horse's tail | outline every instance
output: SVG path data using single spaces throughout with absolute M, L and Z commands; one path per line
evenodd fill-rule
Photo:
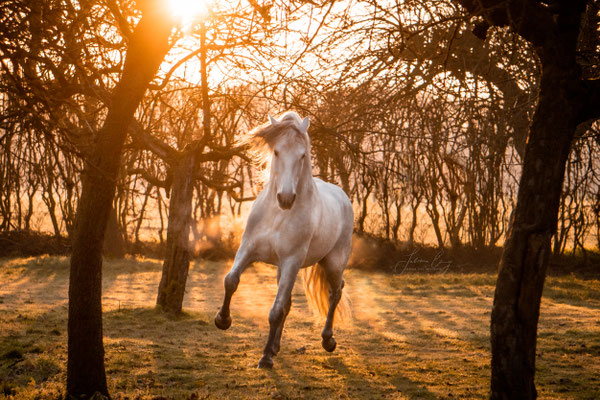
M 326 317 L 329 309 L 329 300 L 330 286 L 325 274 L 324 269 L 318 264 L 302 269 L 305 293 L 310 307 L 322 317 Z M 334 316 L 334 320 L 347 321 L 350 317 L 350 302 L 348 296 L 342 290 L 342 297 L 336 308 Z

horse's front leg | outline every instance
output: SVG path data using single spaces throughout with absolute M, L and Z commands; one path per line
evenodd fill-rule
M 284 311 L 283 317 L 277 330 L 273 346 L 274 355 L 277 355 L 280 349 L 281 338 L 285 322 L 286 319 L 290 311 L 292 303 L 291 296 L 290 296 L 288 301 L 285 306 Z M 281 277 L 281 268 L 277 268 L 277 283 L 279 284 Z
M 243 241 L 237 253 L 232 267 L 230 271 L 226 276 L 224 280 L 225 294 L 223 303 L 215 318 L 215 324 L 219 329 L 226 330 L 231 326 L 232 320 L 230 314 L 230 303 L 233 295 L 237 289 L 241 275 L 247 267 L 252 261 L 250 256 L 251 252 L 249 246 L 245 243 Z
M 289 312 L 288 304 L 291 306 L 291 294 L 300 266 L 300 262 L 293 261 L 289 261 L 284 263 L 280 266 L 281 276 L 275 301 L 269 315 L 269 322 L 270 328 L 268 340 L 263 352 L 263 356 L 259 362 L 258 368 L 272 368 L 273 364 L 272 357 L 276 354 L 275 347 L 276 342 L 280 339 L 281 333 L 277 331 L 283 328 L 283 323 L 286 313 L 286 307 Z

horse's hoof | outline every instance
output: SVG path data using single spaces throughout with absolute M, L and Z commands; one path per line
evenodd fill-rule
M 229 316 L 223 318 L 220 313 L 218 313 L 215 318 L 214 322 L 215 322 L 216 327 L 222 330 L 226 330 L 231 326 L 232 322 L 232 318 Z
M 323 339 L 322 342 L 322 347 L 328 352 L 333 352 L 336 348 L 337 345 L 335 339 L 332 337 L 327 340 Z
M 260 360 L 258 364 L 258 368 L 261 369 L 272 369 L 273 367 L 273 362 L 271 358 L 266 358 L 263 356 Z

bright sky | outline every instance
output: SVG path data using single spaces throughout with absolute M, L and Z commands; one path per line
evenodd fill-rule
M 285 0 L 274 0 L 270 14 L 272 18 L 271 25 L 281 24 L 287 28 L 285 33 L 279 33 L 265 41 L 265 45 L 276 51 L 281 60 L 274 57 L 261 58 L 260 52 L 241 47 L 236 49 L 235 58 L 241 62 L 265 66 L 265 68 L 246 69 L 230 62 L 209 63 L 209 84 L 214 87 L 225 82 L 253 81 L 252 76 L 275 83 L 283 80 L 280 74 L 290 78 L 295 75 L 300 75 L 305 79 L 310 77 L 318 85 L 337 80 L 342 72 L 340 62 L 347 59 L 371 46 L 371 39 L 364 37 L 358 42 L 355 37 L 333 43 L 323 60 L 311 53 L 311 49 L 323 37 L 340 28 L 335 24 L 343 24 L 343 19 L 331 25 L 320 25 L 323 19 L 331 21 L 334 15 L 342 15 L 360 21 L 358 25 L 364 24 L 369 25 L 369 16 L 373 11 L 369 5 L 357 1 L 332 3 L 331 7 L 318 8 L 307 4 L 292 10 Z M 217 14 L 235 9 L 251 8 L 249 0 L 218 1 L 214 0 L 163 0 L 168 2 L 174 16 L 180 20 L 180 29 L 186 36 L 180 39 L 165 61 L 161 70 L 166 72 L 179 60 L 199 47 L 199 39 L 190 34 L 194 25 L 202 18 L 207 18 L 207 25 L 211 25 L 210 14 Z M 191 83 L 200 83 L 199 59 L 195 57 L 178 68 L 174 75 Z M 216 32 L 209 27 L 208 37 L 214 34 L 218 36 L 217 42 L 222 42 L 227 35 L 227 29 L 220 25 Z M 388 5 L 395 0 L 384 0 L 380 5 Z M 240 21 L 238 28 L 244 25 L 248 21 Z M 253 23 L 260 24 L 259 17 Z M 257 4 L 266 4 L 259 0 Z
M 185 56 L 199 48 L 199 37 L 191 33 L 201 18 L 205 18 L 209 27 L 207 34 L 209 43 L 217 35 L 215 43 L 219 44 L 228 39 L 226 27 L 220 25 L 216 32 L 211 26 L 211 14 L 229 13 L 238 9 L 251 9 L 250 4 L 246 1 L 217 2 L 216 0 L 163 0 L 168 2 L 173 15 L 179 20 L 179 26 L 184 36 L 178 40 L 176 47 L 172 49 L 161 67 L 162 72 L 166 72 Z M 278 34 L 272 38 L 266 39 L 266 43 L 273 39 L 270 43 L 272 49 L 277 48 L 278 56 L 290 62 L 294 61 L 297 54 L 301 53 L 306 48 L 308 39 L 312 39 L 315 34 L 322 32 L 317 22 L 323 10 L 319 10 L 307 5 L 298 10 L 293 11 L 295 17 L 288 20 L 288 9 L 280 4 L 274 4 L 270 13 L 272 18 L 271 25 L 283 24 L 289 29 L 284 35 Z M 250 74 L 259 74 L 259 80 L 274 70 L 288 76 L 304 69 L 300 65 L 316 65 L 303 59 L 310 58 L 310 53 L 304 55 L 302 62 L 295 64 L 296 71 L 288 70 L 289 66 L 279 65 L 280 61 L 273 58 L 262 58 L 252 49 L 241 47 L 235 50 L 235 57 L 242 63 L 256 63 L 269 66 L 263 69 L 257 68 L 246 69 L 222 59 L 218 62 L 209 62 L 209 85 L 214 87 L 224 82 L 243 81 L 252 81 Z M 173 76 L 178 77 L 192 83 L 200 83 L 200 68 L 199 57 L 194 57 L 179 67 Z M 257 15 L 254 24 L 254 31 L 255 39 L 260 36 L 256 28 L 261 20 Z M 238 27 L 242 29 L 248 24 L 248 20 L 243 20 Z M 270 78 L 274 81 L 278 78 L 274 76 Z M 209 57 L 216 52 L 209 52 Z
M 191 23 L 193 19 L 202 17 L 202 16 L 207 14 L 211 6 L 212 0 L 168 0 L 171 11 L 175 17 L 181 19 L 183 26 Z

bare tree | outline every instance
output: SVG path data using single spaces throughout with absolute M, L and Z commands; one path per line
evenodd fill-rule
M 541 64 L 541 79 L 538 104 L 529 133 L 513 222 L 506 242 L 498 276 L 491 321 L 492 365 L 491 397 L 497 399 L 520 398 L 534 399 L 536 395 L 534 383 L 536 338 L 541 296 L 550 253 L 551 237 L 556 231 L 558 210 L 566 163 L 577 126 L 588 119 L 598 117 L 598 111 L 589 106 L 597 101 L 600 91 L 597 81 L 588 81 L 583 78 L 577 54 L 582 16 L 589 5 L 587 1 L 542 3 L 537 1 L 510 2 L 465 0 L 460 2 L 470 14 L 483 18 L 477 27 L 482 37 L 489 26 L 507 26 L 533 44 Z
M 104 350 L 102 340 L 102 244 L 112 205 L 123 145 L 131 122 L 148 85 L 152 80 L 170 47 L 168 42 L 174 22 L 164 17 L 164 10 L 151 2 L 143 11 L 143 16 L 131 35 L 121 77 L 112 94 L 105 120 L 97 136 L 97 140 L 86 160 L 83 176 L 82 192 L 77 212 L 72 251 L 69 287 L 68 348 L 67 379 L 67 395 L 77 397 L 83 395 L 90 396 L 97 392 L 108 395 L 104 365 Z

